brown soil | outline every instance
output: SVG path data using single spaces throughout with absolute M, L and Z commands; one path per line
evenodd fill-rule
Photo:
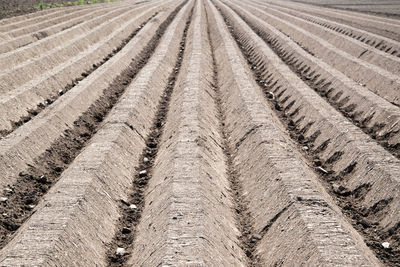
M 186 22 L 182 38 L 178 55 L 177 54 L 174 70 L 170 75 L 168 79 L 168 85 L 165 89 L 159 102 L 155 119 L 149 135 L 146 140 L 146 148 L 144 149 L 140 158 L 140 164 L 136 169 L 137 172 L 133 179 L 131 193 L 127 201 L 121 201 L 120 206 L 120 212 L 122 215 L 119 220 L 116 233 L 113 241 L 109 246 L 108 256 L 109 262 L 109 266 L 123 266 L 128 259 L 131 251 L 136 232 L 136 228 L 140 220 L 145 201 L 144 195 L 147 188 L 148 182 L 151 178 L 154 161 L 158 151 L 158 145 L 163 133 L 163 129 L 168 111 L 171 96 L 175 85 L 176 79 L 179 74 L 184 55 L 187 32 L 192 20 L 193 8 Z M 153 53 L 166 29 L 179 11 L 186 3 L 186 1 L 174 10 L 161 26 L 157 36 L 152 42 L 153 46 L 150 51 Z M 117 248 L 124 248 L 126 253 L 122 255 L 116 255 Z M 137 209 L 131 209 L 130 205 L 136 205 Z M 140 171 L 146 171 L 146 174 L 141 174 Z M 148 161 L 144 162 L 145 157 Z
M 248 60 L 249 67 L 253 70 L 255 79 L 263 91 L 270 104 L 282 122 L 287 125 L 287 129 L 290 133 L 291 138 L 298 144 L 299 149 L 307 159 L 310 165 L 313 165 L 319 177 L 338 204 L 343 210 L 343 212 L 352 223 L 355 229 L 362 233 L 366 241 L 366 244 L 374 250 L 379 259 L 391 266 L 398 266 L 400 263 L 400 250 L 398 246 L 386 250 L 381 244 L 390 237 L 400 245 L 400 236 L 397 231 L 400 226 L 399 223 L 388 231 L 381 229 L 376 222 L 381 219 L 383 210 L 392 200 L 391 198 L 379 202 L 374 206 L 367 210 L 359 204 L 360 199 L 364 198 L 370 185 L 365 183 L 352 191 L 348 191 L 344 188 L 340 191 L 335 190 L 333 185 L 339 181 L 346 179 L 346 175 L 350 174 L 358 163 L 355 162 L 347 167 L 338 175 L 333 175 L 333 171 L 330 170 L 330 165 L 340 158 L 341 154 L 336 154 L 325 162 L 322 162 L 318 155 L 326 148 L 322 146 L 305 151 L 301 148 L 305 146 L 312 148 L 314 140 L 317 136 L 306 139 L 304 136 L 306 129 L 297 127 L 298 123 L 290 118 L 296 114 L 288 114 L 282 106 L 284 100 L 280 101 L 271 98 L 271 93 L 275 88 L 275 84 L 268 85 L 263 82 L 263 69 L 259 67 L 257 60 L 251 50 L 245 50 L 246 44 L 240 42 L 240 38 L 234 27 L 231 26 L 231 33 L 237 42 L 238 46 L 242 49 L 243 54 Z M 279 55 L 287 54 L 289 52 L 278 50 L 277 43 L 260 33 L 260 37 Z M 315 80 L 310 79 L 305 75 L 300 77 L 308 83 L 311 88 L 315 87 Z M 289 64 L 295 73 L 301 75 L 294 64 Z M 230 25 L 229 19 L 225 16 L 226 25 Z M 398 157 L 398 151 L 389 150 Z M 254 26 L 253 30 L 259 34 L 258 28 Z M 243 16 L 242 19 L 247 20 Z M 252 25 L 248 22 L 251 27 Z
M 101 123 L 116 103 L 127 87 L 136 75 L 145 64 L 150 57 L 156 43 L 153 39 L 148 46 L 135 61 L 131 63 L 131 66 L 119 75 L 104 92 L 100 99 L 95 102 L 78 120 L 74 122 L 74 127 L 65 131 L 63 136 L 57 139 L 46 151 L 46 153 L 37 158 L 34 165 L 30 165 L 28 169 L 24 172 L 19 173 L 19 181 L 14 185 L 10 185 L 5 193 L 7 200 L 1 203 L 0 211 L 3 216 L 1 220 L 0 237 L 1 235 L 0 247 L 4 247 L 13 235 L 24 222 L 32 215 L 34 208 L 46 193 L 59 179 L 62 173 L 68 166 L 79 154 L 101 125 Z M 103 60 L 101 64 L 103 64 L 124 47 L 143 27 L 150 19 L 138 29 L 130 35 L 127 39 L 123 40 L 122 44 Z M 90 72 L 83 72 L 81 80 L 89 74 L 101 65 L 94 65 Z M 75 84 L 67 86 L 65 90 L 71 89 Z M 48 103 L 49 106 L 55 99 L 51 99 Z M 37 112 L 45 108 L 43 104 Z M 159 38 L 158 34 L 154 39 Z
M 122 35 L 112 35 L 119 47 L 109 46 L 78 78 L 80 67 L 72 81 L 54 79 L 62 89 L 55 95 L 38 100 L 24 99 L 14 105 L 23 113 L 29 101 L 36 107 L 13 124 L 10 131 L 0 131 L 0 167 L 9 173 L 1 177 L 0 214 L 0 266 L 36 265 L 77 265 L 77 261 L 84 261 L 84 265 L 119 266 L 135 265 L 180 266 L 291 266 L 296 264 L 314 266 L 400 266 L 400 193 L 398 177 L 400 173 L 400 112 L 396 90 L 400 45 L 393 37 L 400 25 L 384 8 L 395 2 L 374 4 L 369 0 L 360 0 L 356 3 L 326 0 L 317 4 L 333 8 L 328 11 L 314 7 L 275 0 L 268 4 L 258 0 L 173 0 L 144 4 L 140 22 L 128 22 L 133 27 L 152 16 L 132 32 L 113 25 Z M 30 64 L 31 52 L 38 65 L 53 61 L 49 53 L 45 61 L 34 51 L 38 42 L 42 53 L 47 41 L 44 35 L 31 39 L 31 31 L 39 32 L 50 23 L 46 12 L 34 14 L 35 26 L 27 25 L 31 15 L 18 17 L 18 33 L 30 50 L 21 49 L 20 65 Z M 28 12 L 37 1 L 0 3 L 0 17 Z M 339 8 L 382 13 L 387 17 L 360 14 L 363 25 Z M 14 26 L 4 21 L 0 42 L 7 48 Z M 72 36 L 86 38 L 83 22 L 74 29 Z M 124 9 L 133 4 L 121 2 L 114 12 L 128 16 Z M 71 55 L 65 52 L 66 59 L 52 64 L 61 68 Z M 85 6 L 80 12 L 74 20 L 87 17 Z M 40 73 L 23 83 L 34 84 Z M 384 82 L 371 79 L 377 72 Z M 387 26 L 389 30 L 380 36 L 380 31 Z M 58 35 L 60 27 L 50 34 Z M 54 41 L 51 50 L 60 44 Z M 0 93 L 7 94 L 6 85 Z
M 0 19 L 7 18 L 15 16 L 22 15 L 35 12 L 40 11 L 40 9 L 38 9 L 40 2 L 42 2 L 46 4 L 62 4 L 66 6 L 70 1 L 60 0 L 14 0 L 10 1 L 6 0 L 1 0 L 0 3 Z

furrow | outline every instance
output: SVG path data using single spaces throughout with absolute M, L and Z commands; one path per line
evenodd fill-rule
M 25 34 L 9 40 L 6 40 L 0 43 L 0 55 L 25 46 L 36 42 L 43 39 L 44 40 L 57 33 L 61 32 L 70 28 L 78 25 L 92 18 L 96 17 L 97 13 L 99 13 L 99 10 L 85 9 L 76 13 L 79 14 L 74 13 L 76 17 L 73 17 L 69 20 L 63 21 L 59 23 L 40 30 L 36 32 Z M 100 10 L 104 8 L 99 8 Z
M 54 13 L 62 12 L 64 10 L 62 9 L 48 9 L 46 10 L 40 11 L 24 15 L 14 16 L 15 17 L 5 18 L 0 20 L 0 24 L 2 27 L 7 25 L 18 27 L 19 24 L 24 22 L 27 21 L 27 24 L 32 23 L 34 23 L 43 19 L 46 19 L 46 17 Z M 64 8 L 67 9 L 75 9 L 75 7 L 67 7 L 69 8 Z
M 400 167 L 399 160 L 389 154 L 320 98 L 317 94 L 290 70 L 266 44 L 236 13 L 221 4 L 225 18 L 243 53 L 248 60 L 259 84 L 267 96 L 274 99 L 271 104 L 282 121 L 290 131 L 292 139 L 295 140 L 307 156 L 308 164 L 314 167 L 322 182 L 342 209 L 347 218 L 365 239 L 367 244 L 381 261 L 388 265 L 395 266 L 399 264 L 399 236 L 396 230 L 399 224 L 399 177 Z M 380 244 L 387 241 L 394 246 L 389 251 Z M 254 69 L 264 68 L 261 75 Z M 245 15 L 250 18 L 250 13 Z
M 318 25 L 325 27 L 325 28 L 336 32 L 345 36 L 347 36 L 364 43 L 379 50 L 384 52 L 395 56 L 400 57 L 400 43 L 394 40 L 360 29 L 341 23 L 335 22 L 334 21 L 310 15 L 305 12 L 303 12 L 289 8 L 278 6 L 273 5 L 274 7 L 293 15 Z
M 165 34 L 166 29 L 183 5 L 178 2 L 169 7 L 176 9 L 171 13 L 157 16 L 162 22 L 155 24 L 160 26 L 140 55 L 132 63 L 109 87 L 114 93 L 123 93 L 120 101 L 106 118 L 104 123 L 87 146 L 62 175 L 60 179 L 41 202 L 32 216 L 22 227 L 15 237 L 0 253 L 1 265 L 53 266 L 57 265 L 80 266 L 103 266 L 107 265 L 105 244 L 111 241 L 113 233 L 112 229 L 118 216 L 118 203 L 125 198 L 135 164 L 139 162 L 141 148 L 145 146 L 144 136 L 150 132 L 151 118 L 155 116 L 156 100 L 161 97 L 163 87 L 167 85 L 167 76 L 174 70 L 171 63 L 170 48 L 178 52 L 179 36 L 182 30 L 180 24 L 188 9 L 182 15 L 182 11 Z M 144 68 L 135 76 L 141 67 Z M 157 80 L 153 79 L 157 74 Z
M 142 151 L 139 164 L 135 167 L 136 171 L 130 189 L 130 193 L 125 200 L 120 203 L 119 207 L 121 216 L 118 223 L 113 241 L 111 243 L 107 254 L 109 259 L 109 266 L 124 266 L 129 257 L 134 247 L 133 241 L 137 233 L 137 229 L 145 203 L 144 195 L 153 172 L 153 165 L 159 149 L 159 143 L 164 134 L 164 130 L 167 114 L 169 110 L 171 98 L 175 85 L 176 80 L 180 72 L 186 48 L 186 43 L 188 30 L 192 21 L 193 11 L 193 1 L 186 7 L 186 11 L 181 13 L 177 19 L 171 26 L 170 31 L 179 24 L 180 26 L 179 32 L 181 33 L 180 43 L 175 43 L 179 47 L 174 47 L 173 51 L 178 51 L 174 55 L 168 57 L 169 63 L 173 68 L 169 75 L 156 109 L 150 130 L 145 137 L 145 146 Z M 162 57 L 156 57 L 149 65 L 149 69 L 154 68 L 160 63 L 162 58 L 166 56 L 167 50 L 162 46 L 160 49 L 162 53 Z M 118 248 L 123 248 L 126 252 L 120 254 L 116 253 Z M 165 39 L 166 45 L 170 40 L 171 35 L 166 35 Z M 144 74 L 144 78 L 147 80 L 151 79 L 151 76 Z M 185 18 L 186 23 L 178 23 Z
M 320 58 L 352 79 L 395 105 L 400 105 L 400 96 L 399 92 L 400 84 L 400 77 L 397 75 L 367 62 L 360 58 L 357 58 L 335 47 L 331 44 L 319 37 L 293 24 L 267 12 L 249 7 L 245 7 L 261 19 L 265 21 L 270 25 L 296 42 L 309 52 L 310 54 Z
M 336 31 L 331 30 L 303 19 L 281 11 L 270 5 L 249 4 L 253 7 L 258 9 L 260 8 L 297 26 L 301 29 L 308 31 L 311 37 L 315 36 L 317 41 L 324 40 L 323 44 L 327 42 L 332 45 L 331 48 L 335 48 L 345 52 L 354 57 L 377 66 L 392 74 L 399 75 L 400 73 L 400 58 L 389 54 L 374 47 L 369 46 L 350 37 L 345 36 L 335 32 Z
M 221 145 L 225 156 L 226 168 L 226 174 L 230 184 L 230 189 L 234 207 L 236 225 L 240 231 L 239 238 L 239 245 L 245 254 L 247 258 L 246 262 L 248 266 L 261 266 L 261 263 L 259 259 L 256 255 L 256 249 L 259 239 L 255 232 L 252 217 L 252 215 L 249 210 L 249 203 L 244 190 L 243 182 L 238 175 L 239 170 L 235 168 L 234 163 L 236 159 L 235 149 L 237 148 L 239 143 L 243 142 L 245 138 L 259 127 L 253 127 L 234 145 L 230 143 L 231 137 L 226 126 L 228 124 L 226 110 L 223 104 L 220 79 L 222 79 L 218 73 L 219 70 L 216 55 L 216 45 L 215 34 L 213 39 L 210 26 L 216 23 L 212 20 L 211 20 L 206 9 L 207 25 L 208 23 L 207 33 L 211 48 L 211 54 L 213 66 L 213 81 L 212 86 L 214 90 L 214 101 L 216 106 L 219 123 L 220 132 L 222 139 Z
M 105 3 L 98 4 L 92 5 L 82 5 L 66 7 L 57 8 L 53 8 L 35 12 L 1 19 L 0 22 L 0 27 L 8 27 L 11 29 L 21 27 L 39 22 L 48 18 L 47 16 L 52 14 L 61 12 L 65 11 L 69 12 L 78 9 L 90 9 L 94 7 L 97 7 L 101 5 L 116 6 L 123 5 L 126 3 L 119 2 Z
M 399 158 L 400 156 L 400 127 L 399 123 L 400 113 L 400 109 L 352 80 L 342 73 L 316 57 L 312 56 L 288 37 L 284 35 L 262 20 L 255 17 L 247 16 L 246 20 L 264 41 L 268 43 L 278 56 L 306 83 L 329 102 L 333 106 L 356 125 L 378 142 L 381 146 L 394 155 Z M 249 15 L 251 13 L 239 7 L 243 19 L 243 14 Z M 263 69 L 254 69 L 261 74 Z
M 11 21 L 7 23 L 5 20 L 1 20 L 0 32 L 3 34 L 7 34 L 8 32 L 17 30 L 24 27 L 35 25 L 54 18 L 59 17 L 65 14 L 80 10 L 87 9 L 87 7 L 79 6 L 75 7 L 73 7 L 66 9 L 55 9 L 50 12 L 44 13 L 46 14 L 41 14 L 41 12 L 37 12 L 38 14 L 39 15 L 30 19 L 22 19 L 21 21 L 17 21 L 13 22 Z
M 213 99 L 211 57 L 209 44 L 207 37 L 205 16 L 203 2 L 197 1 L 186 41 L 186 45 L 181 70 L 174 85 L 165 123 L 162 127 L 162 133 L 153 165 L 149 173 L 151 177 L 148 181 L 148 187 L 144 192 L 144 205 L 133 243 L 133 250 L 127 262 L 127 266 L 185 266 L 189 265 L 206 266 L 243 266 L 243 253 L 237 245 L 237 236 L 228 189 L 229 184 L 226 178 L 224 156 L 221 146 L 221 137 L 218 130 L 219 125 L 216 108 Z M 158 139 L 150 141 L 157 144 Z M 138 194 L 136 189 L 133 194 Z
M 340 11 L 327 8 L 323 8 L 313 7 L 309 5 L 303 5 L 298 3 L 297 4 L 279 1 L 274 2 L 281 6 L 289 7 L 306 12 L 313 15 L 331 20 L 349 25 L 353 27 L 361 29 L 398 41 L 400 41 L 400 36 L 399 32 L 400 26 L 398 20 L 391 20 L 388 22 L 384 20 L 388 20 L 379 16 L 370 16 L 368 18 L 364 18 L 364 16 L 369 16 L 357 12 L 351 12 L 350 11 L 351 15 L 345 13 L 345 11 L 341 10 Z
M 2 208 L 10 212 L 15 212 L 16 218 L 5 216 L 2 221 L 3 244 L 19 226 L 31 213 L 29 205 L 36 205 L 43 193 L 42 187 L 47 191 L 52 184 L 59 179 L 61 172 L 77 155 L 96 130 L 104 117 L 134 76 L 139 69 L 146 63 L 149 52 L 155 46 L 151 44 L 159 35 L 157 29 L 163 19 L 168 15 L 162 12 L 141 29 L 137 35 L 118 53 L 95 71 L 86 79 L 72 90 L 66 93 L 65 96 L 32 120 L 11 134 L 6 138 L 0 141 L 0 159 L 2 173 L 1 188 L 7 196 L 7 202 L 2 203 Z M 35 185 L 36 190 L 28 194 L 32 189 L 29 184 Z M 116 77 L 123 71 L 123 78 Z M 129 71 L 129 66 L 134 58 L 132 65 Z M 29 203 L 24 202 L 27 198 Z M 9 224 L 14 225 L 8 228 Z M 118 82 L 123 84 L 118 86 Z
M 156 12 L 162 9 L 165 5 L 156 4 L 154 7 L 149 6 L 135 10 L 115 18 L 112 24 L 100 25 L 92 31 L 92 41 L 87 34 L 82 40 L 83 43 L 67 46 L 64 57 L 60 52 L 60 57 L 48 57 L 47 59 L 54 64 L 53 68 L 43 73 L 39 71 L 30 71 L 31 75 L 25 75 L 26 77 L 33 76 L 29 81 L 0 97 L 1 106 L 0 111 L 4 111 L 0 117 L 0 123 L 2 130 L 3 136 L 7 135 L 28 121 L 35 116 L 47 106 L 51 104 L 68 90 L 70 90 L 79 78 L 88 76 L 91 70 L 95 69 L 102 64 L 117 52 L 117 47 L 125 45 L 128 42 L 124 39 L 131 38 L 130 34 L 140 28 L 140 24 L 147 20 Z M 18 80 L 18 75 L 9 78 Z M 38 61 L 39 66 L 43 64 L 42 61 Z M 12 110 L 12 112 L 5 112 L 8 110 Z M 99 35 L 99 31 L 104 32 Z
M 296 265 L 300 262 L 305 265 L 314 266 L 350 265 L 369 266 L 379 266 L 379 262 L 365 245 L 357 232 L 346 222 L 338 208 L 319 183 L 317 176 L 305 163 L 301 155 L 297 152 L 285 130 L 263 98 L 262 94 L 251 75 L 251 71 L 246 67 L 245 59 L 227 30 L 235 30 L 229 23 L 227 27 L 215 7 L 209 6 L 213 17 L 212 25 L 216 25 L 212 35 L 217 44 L 216 55 L 217 65 L 219 70 L 223 108 L 226 113 L 226 129 L 230 136 L 228 141 L 234 149 L 234 159 L 233 164 L 242 183 L 244 192 L 243 196 L 247 201 L 254 227 L 252 240 L 254 248 L 254 256 L 259 262 L 260 266 Z
M 120 14 L 128 11 L 127 7 L 121 7 L 117 8 L 104 9 L 97 12 L 95 14 L 92 18 L 87 20 L 81 24 L 76 25 L 63 31 L 57 33 L 49 37 L 19 48 L 0 55 L 0 66 L 2 70 L 0 74 L 4 74 L 26 62 L 25 65 L 32 61 L 36 61 L 37 59 L 49 54 L 58 46 L 64 46 L 71 43 L 71 40 L 73 40 L 89 31 L 95 27 L 100 23 L 108 20 Z
M 38 75 L 42 75 L 45 71 L 54 67 L 54 65 L 68 59 L 68 56 L 72 56 L 88 47 L 90 43 L 95 43 L 108 35 L 116 28 L 115 24 L 121 21 L 126 21 L 126 17 L 133 14 L 131 10 L 130 14 L 126 8 L 117 10 L 108 14 L 105 12 L 100 13 L 95 17 L 89 20 L 91 27 L 85 27 L 87 23 L 78 25 L 77 29 L 84 29 L 83 33 L 73 38 L 69 38 L 68 42 L 65 41 L 53 49 L 40 50 L 36 44 L 28 49 L 20 51 L 26 53 L 25 55 L 15 50 L 1 56 L 0 64 L 3 70 L 0 74 L 1 87 L 0 92 L 5 93 L 23 84 Z M 47 40 L 41 43 L 43 45 L 52 44 L 54 37 L 51 41 Z M 74 54 L 67 49 L 75 48 Z M 9 74 L 15 72 L 14 76 Z M 99 16 L 102 20 L 97 20 Z M 36 48 L 33 52 L 31 48 Z M 106 23 L 105 19 L 109 19 Z M 105 30 L 104 34 L 101 30 Z M 88 43 L 85 46 L 85 41 Z
M 6 33 L 5 34 L 5 35 L 10 37 L 10 40 L 17 38 L 24 35 L 36 33 L 37 33 L 37 35 L 41 34 L 39 32 L 44 30 L 49 27 L 54 26 L 60 23 L 77 18 L 90 12 L 91 13 L 99 9 L 103 9 L 105 7 L 101 6 L 100 7 L 96 7 L 91 9 L 82 9 L 74 10 L 72 11 L 48 20 L 35 24 L 31 24 L 21 29 L 13 29 L 13 30 Z

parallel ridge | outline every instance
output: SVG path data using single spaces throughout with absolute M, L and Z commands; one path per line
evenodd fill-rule
M 271 4 L 272 5 L 267 5 L 278 9 L 287 13 L 303 19 L 321 26 L 346 36 L 350 37 L 382 51 L 395 56 L 400 57 L 400 43 L 394 40 L 360 29 L 341 23 L 333 21 L 328 19 L 315 16 L 306 13 L 301 11 L 288 8 L 281 6 Z M 255 3 L 266 4 L 261 2 L 253 2 Z
M 112 102 L 117 100 L 118 91 L 122 87 L 113 85 L 109 88 L 109 84 L 113 82 L 123 70 L 129 67 L 132 59 L 139 57 L 141 52 L 157 32 L 157 27 L 161 22 L 156 17 L 145 25 L 137 24 L 132 33 L 131 39 L 127 39 L 121 50 L 103 65 L 98 68 L 90 75 L 47 109 L 46 109 L 31 121 L 0 141 L 0 166 L 3 176 L 0 181 L 2 192 L 8 184 L 10 199 L 14 193 L 22 198 L 16 198 L 18 204 L 29 208 L 14 209 L 18 216 L 10 222 L 16 223 L 17 227 L 8 227 L 9 218 L 3 218 L 3 231 L 13 233 L 21 222 L 31 213 L 31 205 L 35 206 L 39 198 L 59 177 L 62 171 L 77 155 L 84 144 L 94 133 L 109 109 L 113 106 Z M 33 191 L 32 201 L 25 203 L 25 198 L 31 199 L 30 191 L 32 189 L 24 184 L 34 183 L 36 182 L 40 188 L 43 183 L 45 191 Z M 150 19 L 156 12 L 166 8 L 162 5 L 155 5 L 155 9 L 149 8 L 146 15 Z M 2 206 L 13 211 L 13 203 L 5 202 Z M 133 68 L 138 69 L 147 61 L 139 60 Z M 163 11 L 161 18 L 166 16 Z M 137 35 L 139 25 L 141 29 Z
M 29 219 L 11 242 L 1 252 L 1 265 L 33 265 L 104 266 L 106 262 L 106 248 L 104 244 L 110 241 L 112 237 L 112 229 L 118 214 L 118 202 L 126 193 L 134 167 L 133 161 L 139 161 L 136 146 L 144 146 L 144 140 L 142 134 L 149 130 L 149 117 L 143 116 L 142 111 L 146 110 L 151 114 L 155 104 L 154 99 L 160 97 L 161 87 L 166 81 L 154 80 L 150 83 L 143 80 L 144 76 L 139 76 L 132 85 L 128 86 L 136 74 L 146 63 L 154 52 L 160 38 L 182 5 L 178 2 L 168 7 L 176 9 L 172 12 L 163 12 L 145 26 L 136 38 L 141 41 L 147 40 L 146 44 L 140 54 L 134 57 L 131 65 L 127 68 L 110 84 L 111 92 L 120 95 L 126 90 L 121 100 L 107 118 L 103 126 L 91 141 L 89 145 L 63 174 L 60 180 L 37 208 L 33 216 Z M 116 57 L 121 54 L 122 58 L 118 58 L 118 63 L 130 62 L 131 55 L 125 53 L 139 48 L 138 43 L 134 40 L 129 43 Z M 158 74 L 165 77 L 165 70 L 172 71 L 172 66 L 168 64 L 157 67 Z M 105 105 L 108 110 L 113 107 Z M 150 75 L 145 71 L 145 76 Z M 144 35 L 150 35 L 148 39 Z M 153 72 L 150 76 L 157 74 Z
M 381 260 L 390 265 L 397 265 L 400 251 L 396 245 L 400 240 L 397 230 L 399 226 L 399 209 L 400 209 L 398 180 L 400 169 L 400 162 L 384 150 L 320 98 L 317 94 L 296 76 L 278 57 L 250 27 L 231 10 L 226 10 L 229 20 L 235 28 L 233 32 L 254 73 L 259 84 L 269 98 L 275 99 L 275 111 L 282 116 L 282 121 L 287 124 L 287 129 L 291 131 L 292 137 L 299 144 L 309 157 L 309 164 L 314 166 L 321 179 L 331 194 L 338 202 L 357 230 L 367 239 L 367 243 Z M 284 45 L 272 36 L 265 36 L 267 44 L 274 48 L 276 42 L 279 48 Z M 394 245 L 393 250 L 385 250 L 381 244 L 386 241 Z M 246 20 L 254 15 L 248 12 L 244 13 L 240 12 Z M 260 34 L 260 26 L 250 23 L 254 30 Z
M 126 44 L 125 39 L 130 38 L 130 34 L 139 28 L 139 26 L 151 16 L 151 11 L 156 11 L 156 7 L 151 7 L 152 4 L 123 13 L 107 22 L 97 25 L 93 24 L 94 28 L 70 41 L 72 42 L 49 51 L 49 53 L 39 57 L 35 60 L 20 64 L 16 75 L 10 75 L 6 73 L 0 77 L 3 82 L 4 90 L 9 90 L 0 96 L 1 107 L 0 126 L 4 136 L 8 134 L 28 121 L 35 116 L 47 106 L 51 104 L 67 91 L 71 89 L 81 78 L 87 77 L 91 72 L 103 64 L 118 51 L 117 47 Z M 6 112 L 11 109 L 13 112 Z
M 204 8 L 202 0 L 197 2 L 187 40 L 182 68 L 187 71 L 180 73 L 176 82 L 162 136 L 148 188 L 145 193 L 146 201 L 138 228 L 133 251 L 127 265 L 136 266 L 185 266 L 189 265 L 208 266 L 243 266 L 244 255 L 237 243 L 237 232 L 231 207 L 232 200 L 227 189 L 229 185 L 226 174 L 226 169 L 220 134 L 218 128 L 217 110 L 213 100 L 214 92 L 209 82 L 212 78 L 211 54 L 207 36 Z
M 359 12 L 348 12 L 341 10 L 341 11 L 301 4 L 299 3 L 293 3 L 274 0 L 273 3 L 281 6 L 288 7 L 305 12 L 309 14 L 349 25 L 353 27 L 368 31 L 400 42 L 400 24 L 398 20 L 363 14 Z
M 66 30 L 70 28 L 81 24 L 87 20 L 95 17 L 97 13 L 103 9 L 112 7 L 103 6 L 98 8 L 92 9 L 86 9 L 75 12 L 71 15 L 69 20 L 60 20 L 60 23 L 52 24 L 47 27 L 41 28 L 37 31 L 29 32 L 25 34 L 7 39 L 0 43 L 0 53 L 5 53 L 31 44 L 38 41 L 48 38 L 53 35 Z
M 247 4 L 258 9 L 261 9 L 280 18 L 292 23 L 300 29 L 304 29 L 310 33 L 309 39 L 313 39 L 322 44 L 332 44 L 327 48 L 333 48 L 341 50 L 354 57 L 383 69 L 392 74 L 399 75 L 400 73 L 400 59 L 383 51 L 367 45 L 352 38 L 343 35 L 331 30 L 298 17 L 279 10 L 270 5 L 253 4 L 249 1 Z
M 303 47 L 312 55 L 319 57 L 331 66 L 336 68 L 352 79 L 365 86 L 370 90 L 396 105 L 400 106 L 400 96 L 399 92 L 400 84 L 400 76 L 396 74 L 368 62 L 362 58 L 359 58 L 339 49 L 324 39 L 298 26 L 271 13 L 272 11 L 267 11 L 251 8 L 253 13 L 286 35 Z M 377 60 L 372 61 L 382 61 L 377 54 Z
M 287 63 L 301 79 L 322 96 L 326 98 L 332 106 L 336 107 L 339 111 L 373 138 L 377 140 L 383 147 L 398 157 L 400 156 L 400 126 L 398 123 L 400 116 L 400 109 L 357 83 L 336 69 L 332 67 L 317 57 L 311 55 L 289 37 L 280 32 L 260 18 L 249 16 L 246 20 L 253 25 L 258 25 L 258 28 L 252 28 L 267 42 L 269 42 L 281 59 Z M 256 13 L 255 9 L 250 10 Z M 239 9 L 244 12 L 243 8 Z M 259 71 L 264 72 L 261 68 Z
M 228 12 L 223 5 L 216 3 L 228 23 L 228 27 L 225 26 L 223 20 L 214 7 L 210 7 L 214 17 L 210 24 L 217 26 L 212 35 L 218 42 L 216 51 L 218 66 L 221 71 L 221 88 L 224 110 L 226 110 L 226 127 L 230 135 L 229 142 L 234 148 L 234 166 L 242 183 L 254 225 L 253 242 L 255 257 L 259 262 L 251 262 L 253 266 L 295 265 L 301 262 L 306 265 L 330 266 L 335 265 L 379 265 L 378 261 L 366 247 L 361 238 L 343 218 L 338 208 L 319 184 L 317 177 L 309 167 L 305 165 L 301 156 L 290 148 L 293 144 L 280 123 L 272 113 L 251 75 L 250 69 L 246 68 L 245 61 L 229 33 L 228 28 L 232 33 L 236 30 L 226 16 Z M 237 16 L 231 19 L 237 21 Z

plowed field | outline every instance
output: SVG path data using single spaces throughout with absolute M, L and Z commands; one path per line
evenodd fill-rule
M 158 0 L 148 1 L 126 0 L 119 2 L 52 9 L 0 20 L 0 266 L 400 266 L 400 21 L 397 17 L 374 16 L 370 6 L 366 13 L 278 0 Z

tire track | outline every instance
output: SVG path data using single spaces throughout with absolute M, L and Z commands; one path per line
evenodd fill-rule
M 350 120 L 353 124 L 360 128 L 386 150 L 398 158 L 400 155 L 400 125 L 397 123 L 400 117 L 399 109 L 356 83 L 344 75 L 316 57 L 311 56 L 302 48 L 292 42 L 290 38 L 284 36 L 277 31 L 273 31 L 271 26 L 260 24 L 260 19 L 251 21 L 241 13 L 240 15 L 253 29 L 297 75 L 300 78 L 330 103 L 334 107 Z
M 145 192 L 153 173 L 154 162 L 159 149 L 158 145 L 163 135 L 165 123 L 173 90 L 182 65 L 186 44 L 187 33 L 192 20 L 193 10 L 193 6 L 185 22 L 185 27 L 183 31 L 180 44 L 173 71 L 169 76 L 167 85 L 157 106 L 157 111 L 149 134 L 146 140 L 146 147 L 144 148 L 140 157 L 140 163 L 132 183 L 131 193 L 126 201 L 122 201 L 119 207 L 121 216 L 118 223 L 116 232 L 107 254 L 108 260 L 108 266 L 124 266 L 128 258 L 132 251 L 137 227 L 140 221 L 145 202 Z M 125 253 L 117 253 L 117 248 L 123 248 Z
M 310 110 L 305 112 L 288 99 L 285 95 L 295 92 L 287 85 L 282 89 L 282 81 L 275 74 L 273 69 L 270 75 L 271 80 L 265 83 L 265 70 L 261 77 L 257 70 L 261 65 L 255 60 L 261 56 L 255 53 L 256 48 L 250 48 L 249 42 L 255 42 L 255 39 L 247 38 L 241 29 L 240 34 L 230 18 L 225 17 L 232 29 L 232 33 L 237 39 L 238 44 L 241 49 L 254 73 L 259 84 L 263 89 L 267 98 L 273 98 L 271 106 L 291 133 L 291 137 L 299 145 L 310 165 L 314 167 L 320 178 L 326 187 L 353 225 L 366 239 L 366 243 L 385 264 L 392 266 L 397 266 L 399 257 L 398 252 L 399 237 L 395 230 L 398 224 L 395 217 L 390 218 L 395 212 L 388 209 L 396 209 L 398 193 L 387 191 L 387 180 L 381 174 L 379 183 L 373 183 L 372 179 L 377 176 L 374 170 L 383 173 L 376 164 L 365 166 L 365 161 L 355 159 L 354 156 L 344 161 L 354 161 L 341 171 L 337 171 L 337 163 L 344 160 L 346 154 L 345 150 L 340 150 L 340 146 L 337 140 L 341 139 L 332 135 L 326 136 L 327 131 L 316 121 L 307 114 L 315 112 Z M 327 147 L 335 144 L 335 153 L 326 153 Z M 381 244 L 387 241 L 394 246 L 386 250 Z M 315 124 L 317 124 L 318 131 L 310 135 Z M 285 77 L 289 76 L 289 72 L 280 69 L 279 73 L 285 73 Z M 363 173 L 359 168 L 368 168 L 368 174 Z M 321 106 L 319 102 L 314 100 L 313 106 Z M 378 197 L 380 189 L 386 192 Z M 391 176 L 396 172 L 396 168 L 392 168 Z M 334 112 L 329 112 L 331 117 L 335 117 Z M 320 142 L 315 143 L 318 139 L 326 141 Z M 356 133 L 349 128 L 348 132 Z M 390 166 L 386 158 L 386 166 Z M 396 186 L 393 181 L 391 186 Z M 359 181 L 351 181 L 355 178 Z M 296 87 L 300 88 L 298 82 Z M 298 101 L 302 99 L 297 96 Z M 341 166 L 345 166 L 342 161 Z
M 32 215 L 32 211 L 42 197 L 58 180 L 61 174 L 76 157 L 86 145 L 91 138 L 97 131 L 103 120 L 116 103 L 127 87 L 139 71 L 146 63 L 149 59 L 158 43 L 158 38 L 162 35 L 166 28 L 181 6 L 179 6 L 160 26 L 158 30 L 138 57 L 132 62 L 129 68 L 124 70 L 108 87 L 97 101 L 73 123 L 73 127 L 64 131 L 63 136 L 58 138 L 44 153 L 34 160 L 34 164 L 30 165 L 29 169 L 23 172 L 19 173 L 19 178 L 16 183 L 7 187 L 4 196 L 7 200 L 2 202 L 0 209 L 3 216 L 0 222 L 1 227 L 0 232 L 1 237 L 0 246 L 2 249 L 9 241 L 17 229 Z

